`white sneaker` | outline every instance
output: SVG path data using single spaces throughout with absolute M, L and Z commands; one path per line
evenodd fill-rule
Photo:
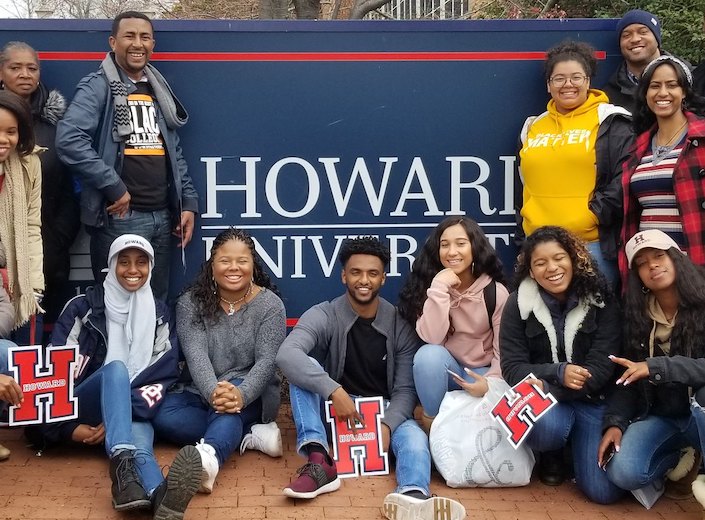
M 699 504 L 705 507 L 705 475 L 698 475 L 698 477 L 693 481 L 692 486 L 693 495 Z
M 201 483 L 198 492 L 210 494 L 212 492 L 215 479 L 219 471 L 219 464 L 215 453 L 215 449 L 210 445 L 205 443 L 203 438 L 201 441 L 195 445 L 196 449 L 200 452 L 202 467 L 202 474 Z
M 245 435 L 242 440 L 240 447 L 241 456 L 247 449 L 260 451 L 272 457 L 281 457 L 283 453 L 281 433 L 276 423 L 274 421 L 264 424 L 254 424 L 251 428 L 251 432 Z
M 465 518 L 466 514 L 464 506 L 455 500 L 443 497 L 429 497 L 425 499 L 420 499 L 406 494 L 396 493 L 392 493 L 385 496 L 383 508 L 385 518 L 389 520 L 461 520 Z

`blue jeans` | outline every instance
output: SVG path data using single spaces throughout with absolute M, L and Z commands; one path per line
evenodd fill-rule
M 13 342 L 6 339 L 0 339 L 0 374 L 7 375 L 11 375 L 8 369 L 8 349 L 13 346 L 17 345 Z M 4 411 L 4 410 L 7 405 L 7 403 L 3 401 L 0 401 L 0 412 Z
M 132 436 L 132 441 L 135 446 L 135 459 L 136 465 L 143 487 L 150 497 L 153 492 L 164 479 L 161 469 L 156 460 L 153 452 L 154 432 L 152 425 L 149 421 L 133 421 L 131 430 Z
M 612 288 L 616 288 L 618 282 L 620 278 L 616 259 L 612 260 L 605 259 L 601 249 L 599 241 L 595 241 L 586 243 L 587 248 L 597 263 L 598 268 L 605 277 Z
M 0 374 L 11 375 L 8 369 L 8 350 L 10 347 L 17 346 L 14 342 L 8 339 L 0 339 Z
M 135 449 L 131 433 L 132 416 L 130 382 L 127 369 L 121 361 L 114 361 L 103 366 L 80 383 L 74 390 L 74 394 L 78 399 L 78 421 L 83 424 L 96 425 L 103 423 L 105 428 L 105 450 L 110 457 L 115 451 L 125 449 Z
M 615 484 L 624 489 L 631 490 L 639 489 L 656 480 L 662 480 L 667 472 L 677 465 L 680 455 L 680 449 L 686 446 L 693 446 L 705 454 L 705 411 L 696 403 L 692 403 L 690 415 L 675 418 L 655 416 L 652 415 L 643 420 L 631 423 L 623 435 L 620 448 L 607 467 L 607 476 Z
M 201 439 L 214 448 L 221 468 L 234 451 L 238 449 L 243 436 L 253 424 L 261 421 L 261 403 L 260 398 L 249 405 L 239 413 L 218 413 L 199 395 L 188 391 L 167 393 L 162 404 L 152 422 L 158 437 L 180 445 L 194 444 Z M 231 383 L 237 386 L 241 383 L 242 379 L 232 379 Z
M 110 216 L 106 225 L 100 228 L 96 227 L 86 226 L 86 230 L 90 236 L 90 249 L 92 270 L 96 283 L 102 283 L 106 275 L 102 270 L 107 267 L 109 250 L 110 246 L 115 239 L 124 234 L 136 234 L 142 236 L 150 242 L 154 250 L 155 256 L 155 264 L 152 271 L 151 284 L 155 297 L 163 301 L 167 301 L 169 280 L 170 262 L 170 256 L 172 247 L 171 222 L 169 210 L 166 209 L 152 212 L 142 212 L 130 209 L 124 217 Z
M 438 413 L 440 406 L 447 391 L 463 390 L 445 370 L 449 370 L 461 376 L 465 381 L 474 382 L 474 378 L 465 373 L 464 369 L 445 347 L 440 345 L 426 344 L 416 352 L 413 362 L 413 374 L 417 393 L 425 414 L 430 417 L 435 417 Z M 468 368 L 481 375 L 485 374 L 489 369 L 489 367 Z
M 398 426 L 391 435 L 391 448 L 396 460 L 396 471 L 397 487 L 396 492 L 401 493 L 414 490 L 419 490 L 430 496 L 430 481 L 431 459 L 427 436 L 413 419 L 409 419 Z M 316 443 L 327 449 L 329 445 L 324 420 L 323 409 L 324 399 L 319 395 L 315 393 L 290 384 L 290 395 L 293 417 L 297 433 L 297 450 L 300 454 L 305 455 L 302 449 L 307 444 Z
M 611 483 L 606 474 L 598 465 L 597 460 L 598 449 L 602 436 L 602 422 L 605 406 L 578 401 L 560 402 L 536 422 L 526 441 L 531 449 L 541 452 L 557 450 L 564 447 L 570 438 L 571 443 L 575 476 L 577 486 L 591 501 L 602 504 L 614 503 L 624 494 L 623 490 Z

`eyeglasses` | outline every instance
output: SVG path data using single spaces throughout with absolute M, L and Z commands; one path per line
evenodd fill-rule
M 558 88 L 562 87 L 569 81 L 573 86 L 578 87 L 582 86 L 588 76 L 581 74 L 574 74 L 569 76 L 559 75 L 550 77 L 549 81 L 553 86 Z

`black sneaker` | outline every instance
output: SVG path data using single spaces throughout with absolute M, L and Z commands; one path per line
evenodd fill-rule
M 383 507 L 384 517 L 389 520 L 423 519 L 444 520 L 460 520 L 464 519 L 466 515 L 466 511 L 464 507 L 460 502 L 444 497 L 430 497 L 419 491 L 413 491 L 405 493 L 392 493 L 387 495 L 384 500 Z
M 541 452 L 539 464 L 539 477 L 542 483 L 549 486 L 559 486 L 566 480 L 565 469 L 565 464 L 563 458 L 563 449 L 553 451 Z
M 110 467 L 109 471 L 112 484 L 112 501 L 114 509 L 121 511 L 135 509 L 150 508 L 151 504 L 140 482 L 135 464 L 134 451 L 130 450 L 124 450 L 110 459 Z
M 198 490 L 201 482 L 202 465 L 199 451 L 192 444 L 184 447 L 179 451 L 171 465 L 166 480 L 159 485 L 153 493 L 151 499 L 154 513 L 153 520 L 182 520 L 189 503 Z

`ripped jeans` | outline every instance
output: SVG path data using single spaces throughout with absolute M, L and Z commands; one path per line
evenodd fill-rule
M 705 403 L 705 389 L 700 389 L 691 400 L 690 414 L 679 417 L 664 417 L 651 415 L 643 420 L 632 423 L 623 434 L 620 450 L 613 458 L 607 467 L 607 473 L 609 480 L 622 489 L 635 490 L 643 487 L 658 479 L 663 480 L 666 473 L 677 465 L 682 447 L 691 446 L 705 454 L 705 409 L 701 403 Z

